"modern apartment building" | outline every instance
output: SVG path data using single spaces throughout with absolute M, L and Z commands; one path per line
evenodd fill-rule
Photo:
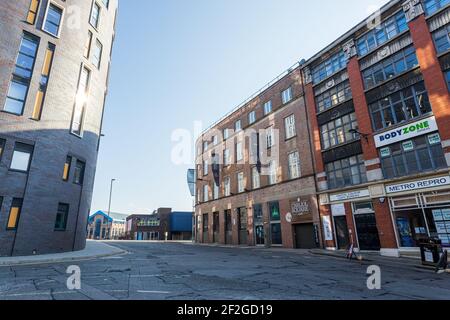
M 444 244 L 449 244 L 450 226 L 450 102 L 449 89 L 450 9 L 448 0 L 409 0 L 405 1 L 391 1 L 382 8 L 380 13 L 361 23 L 305 63 L 303 69 L 309 117 L 313 135 L 314 155 L 321 216 L 326 247 L 333 249 L 345 248 L 352 244 L 361 250 L 380 250 L 382 254 L 395 256 L 417 250 L 420 239 L 430 237 L 440 238 Z
M 0 222 L 0 256 L 41 254 L 78 250 L 85 248 L 87 224 L 90 207 L 108 80 L 118 0 L 16 0 L 0 2 Z
M 264 229 L 265 242 L 280 243 L 287 247 L 304 247 L 301 240 L 315 234 L 309 229 L 298 227 L 295 221 L 296 208 L 308 208 L 312 218 L 306 223 L 320 230 L 320 242 L 323 247 L 334 250 L 347 248 L 351 245 L 360 250 L 378 251 L 382 254 L 396 256 L 418 251 L 419 239 L 430 237 L 440 238 L 445 245 L 450 245 L 450 98 L 449 94 L 450 74 L 450 2 L 443 0 L 391 0 L 380 11 L 361 23 L 285 76 L 270 88 L 213 126 L 215 132 L 226 131 L 227 140 L 218 140 L 207 131 L 199 140 L 197 149 L 197 241 L 239 244 L 261 244 L 257 237 Z M 270 174 L 256 189 L 253 184 L 253 167 L 249 165 L 216 166 L 215 175 L 211 168 L 211 155 L 217 153 L 216 149 L 240 150 L 241 147 L 226 146 L 226 141 L 237 136 L 228 134 L 229 129 L 266 128 L 273 124 L 280 129 L 280 162 L 277 167 L 276 185 L 270 185 Z M 299 154 L 300 177 L 290 182 L 289 174 L 292 163 L 287 155 L 297 148 Z M 283 136 L 288 130 L 285 118 L 294 113 L 297 138 L 291 141 Z M 280 228 L 276 227 L 270 215 L 272 201 L 278 202 Z M 271 96 L 279 110 L 264 117 L 265 102 L 271 100 L 267 95 Z M 281 102 L 288 87 L 292 88 L 292 100 L 286 104 Z M 250 124 L 252 109 L 256 110 L 256 123 Z M 276 236 L 281 228 L 281 242 Z M 309 208 L 305 203 L 303 199 L 309 199 Z M 249 155 L 245 148 L 244 159 Z
M 196 237 L 198 242 L 237 245 L 283 246 L 287 248 L 314 248 L 320 246 L 320 229 L 313 165 L 312 146 L 310 142 L 301 70 L 297 64 L 287 71 L 233 112 L 204 132 L 197 142 L 197 174 Z

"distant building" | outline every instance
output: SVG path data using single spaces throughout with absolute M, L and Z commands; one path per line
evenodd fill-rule
M 109 215 L 103 211 L 98 211 L 90 216 L 88 222 L 88 239 L 102 240 L 111 239 L 117 240 L 125 238 L 126 222 L 127 216 L 126 214 L 118 213 L 111 212 Z
M 193 216 L 193 212 L 172 212 L 172 208 L 160 208 L 151 214 L 137 214 L 127 217 L 126 228 L 126 239 L 133 240 L 153 240 L 157 241 L 170 240 L 192 240 Z

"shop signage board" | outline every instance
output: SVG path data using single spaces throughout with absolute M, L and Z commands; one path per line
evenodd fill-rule
M 331 209 L 332 215 L 336 217 L 337 216 L 345 216 L 345 205 L 343 204 L 333 204 L 332 206 L 331 204 Z
M 364 190 L 360 190 L 344 193 L 338 194 L 334 194 L 330 196 L 330 201 L 332 202 L 345 201 L 359 198 L 368 197 L 370 194 L 368 189 L 362 189 Z
M 435 177 L 421 180 L 411 181 L 399 184 L 394 185 L 390 185 L 386 187 L 386 192 L 389 194 L 418 190 L 450 185 L 450 176 L 443 176 L 441 177 Z
M 415 122 L 374 136 L 376 147 L 379 148 L 393 144 L 399 142 L 411 139 L 415 137 L 434 132 L 438 130 L 437 122 L 434 116 L 432 117 Z
M 324 233 L 324 237 L 326 241 L 331 241 L 333 240 L 333 236 L 331 222 L 330 216 L 323 216 L 322 218 Z

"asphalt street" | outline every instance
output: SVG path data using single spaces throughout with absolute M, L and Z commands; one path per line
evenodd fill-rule
M 296 251 L 277 249 L 212 247 L 178 243 L 140 243 L 109 243 L 124 250 L 129 254 L 79 262 L 10 267 L 0 267 L 0 300 L 28 300 L 32 299 L 49 300 L 83 299 L 107 300 L 114 299 L 161 300 L 236 300 L 277 300 L 366 299 L 387 299 L 391 300 L 420 299 L 450 299 L 450 274 L 436 274 L 429 270 L 418 268 L 420 261 L 406 259 L 382 258 L 367 262 L 348 261 L 344 259 L 314 254 L 308 251 Z M 367 286 L 367 270 L 370 265 L 378 265 L 381 271 L 381 289 L 370 290 Z M 69 290 L 66 282 L 71 275 L 65 273 L 70 265 L 78 266 L 81 273 L 81 289 Z

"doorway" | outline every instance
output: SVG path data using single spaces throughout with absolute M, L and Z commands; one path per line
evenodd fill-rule
M 334 221 L 336 232 L 336 237 L 337 241 L 338 249 L 346 249 L 348 248 L 350 244 L 350 240 L 347 221 L 346 216 L 336 216 L 334 217 Z
M 301 224 L 295 225 L 295 234 L 296 248 L 299 249 L 311 249 L 316 248 L 314 226 L 311 222 L 310 224 Z
M 232 217 L 231 210 L 225 210 L 225 244 L 232 244 Z
M 238 209 L 239 235 L 239 245 L 246 245 L 248 244 L 247 239 L 247 231 L 248 223 L 247 216 L 247 212 L 246 208 L 240 208 Z
M 209 238 L 208 231 L 209 218 L 208 214 L 204 214 L 203 217 L 203 243 L 208 243 Z
M 213 218 L 213 242 L 215 243 L 219 243 L 220 224 L 219 214 L 220 213 L 214 213 Z
M 256 225 L 255 228 L 255 243 L 257 246 L 261 246 L 265 245 L 265 237 L 264 226 L 262 225 Z
M 360 250 L 379 251 L 381 247 L 375 215 L 374 213 L 367 213 L 365 214 L 358 214 L 354 216 L 359 245 Z

